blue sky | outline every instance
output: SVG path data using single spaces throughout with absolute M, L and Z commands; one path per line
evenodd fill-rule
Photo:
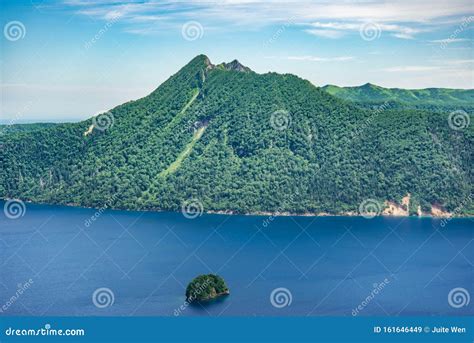
M 59 121 L 83 119 L 127 101 L 145 96 L 195 56 L 203 52 L 215 63 L 236 59 L 260 74 L 270 71 L 295 74 L 319 86 L 330 84 L 349 86 L 371 82 L 385 87 L 420 88 L 433 87 L 474 88 L 473 64 L 474 5 L 472 1 L 458 0 L 404 1 L 361 0 L 317 1 L 262 1 L 238 0 L 216 1 L 193 0 L 181 1 L 118 1 L 112 0 L 22 1 L 1 0 L 0 16 L 3 34 L 0 41 L 2 103 L 0 117 L 1 121 Z

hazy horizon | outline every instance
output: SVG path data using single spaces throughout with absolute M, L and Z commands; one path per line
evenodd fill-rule
M 99 112 L 88 114 L 83 117 L 79 117 L 69 116 L 67 114 L 63 117 L 48 118 L 48 115 L 42 116 L 40 114 L 34 118 L 28 118 L 24 117 L 20 119 L 13 118 L 9 119 L 0 118 L 0 125 L 21 124 L 44 123 L 60 123 L 77 122 L 88 119 L 102 111 L 97 111 Z M 128 101 L 133 101 L 145 97 L 151 93 L 155 89 L 161 85 L 161 83 L 154 88 L 149 91 L 145 94 L 134 99 L 130 99 L 126 100 L 121 103 L 117 103 L 108 109 L 104 109 L 104 111 L 109 110 L 114 107 L 121 105 Z M 218 63 L 211 60 L 212 64 L 218 64 L 222 62 L 231 62 L 229 61 L 222 61 Z M 314 85 L 317 87 L 323 87 L 327 85 L 332 85 L 334 84 L 327 84 L 325 85 Z M 354 86 L 347 86 L 335 85 L 341 87 L 354 87 Z M 474 88 L 462 88 L 468 90 L 474 89 Z M 374 83 L 370 82 L 365 82 L 371 84 L 376 85 Z M 356 86 L 355 87 L 365 85 L 361 84 Z M 398 88 L 396 87 L 385 87 L 388 88 Z M 174 73 L 169 75 L 172 76 Z M 300 77 L 300 75 L 296 75 Z M 162 81 L 165 82 L 166 80 Z

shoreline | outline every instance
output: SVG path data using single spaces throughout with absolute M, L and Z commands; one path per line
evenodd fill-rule
M 245 213 L 241 213 L 232 211 L 218 211 L 211 210 L 202 212 L 206 214 L 227 215 L 255 216 L 272 217 L 364 217 L 362 214 L 353 212 L 345 212 L 337 214 L 333 214 L 324 212 L 317 213 L 307 212 L 303 213 L 281 212 L 273 212 L 261 211 Z M 409 215 L 389 214 L 381 213 L 369 218 L 381 217 L 406 218 L 410 217 L 415 218 L 431 218 L 442 219 L 465 218 L 474 218 L 474 216 L 452 216 L 439 216 L 427 214 L 424 214 L 420 216 L 416 215 Z M 168 212 L 174 212 L 173 210 Z
M 284 217 L 365 217 L 358 212 L 346 212 L 335 214 L 324 212 L 314 212 L 296 213 L 284 211 L 280 212 L 259 211 L 253 212 L 242 213 L 231 210 L 203 210 L 198 216 L 204 214 L 215 215 L 238 216 Z M 144 209 L 137 209 L 115 208 L 110 207 L 106 204 L 101 207 L 93 207 L 77 204 L 70 203 L 66 204 L 56 204 L 30 201 L 30 200 L 13 199 L 9 198 L 0 198 L 0 201 L 19 200 L 27 204 L 51 206 L 61 206 L 75 208 L 90 209 L 100 211 L 110 210 L 115 211 L 140 212 L 161 213 L 159 212 L 176 213 L 180 213 L 183 212 L 178 210 Z M 474 218 L 474 216 L 466 215 L 453 215 L 451 212 L 450 215 L 434 215 L 430 214 L 416 215 L 405 215 L 381 213 L 367 219 L 371 219 L 376 217 L 393 218 L 423 218 L 442 219 L 446 220 L 468 218 Z

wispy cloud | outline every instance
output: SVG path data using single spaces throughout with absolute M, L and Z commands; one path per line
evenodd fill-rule
M 132 26 L 147 23 L 158 25 L 173 24 L 177 26 L 188 20 L 199 20 L 203 25 L 219 26 L 223 28 L 233 26 L 248 29 L 281 23 L 291 22 L 303 28 L 307 33 L 326 38 L 339 38 L 353 31 L 359 30 L 361 24 L 368 21 L 377 23 L 382 31 L 394 37 L 405 39 L 414 38 L 418 33 L 437 29 L 442 25 L 449 25 L 458 22 L 461 17 L 473 12 L 471 0 L 452 0 L 446 6 L 446 0 L 418 1 L 406 0 L 390 1 L 386 0 L 352 1 L 343 0 L 323 1 L 302 0 L 290 2 L 284 2 L 277 0 L 170 0 L 166 1 L 150 0 L 137 1 L 93 0 L 68 0 L 63 3 L 80 14 L 103 19 L 119 16 L 125 22 Z M 134 32 L 134 26 L 128 32 Z
M 395 24 L 386 24 L 367 21 L 368 22 L 315 22 L 308 25 L 316 29 L 306 29 L 308 33 L 323 37 L 332 38 L 340 38 L 352 31 L 359 31 L 365 27 L 368 23 L 381 33 L 386 32 L 397 38 L 406 39 L 413 39 L 415 34 L 430 30 L 427 28 L 421 29 Z
M 342 31 L 336 30 L 330 30 L 324 29 L 326 30 L 316 29 L 308 29 L 304 31 L 306 32 L 313 35 L 325 38 L 328 38 L 335 39 L 343 37 L 346 34 Z
M 393 33 L 392 36 L 397 38 L 404 39 L 414 39 L 414 35 L 403 33 Z
M 430 43 L 439 44 L 446 44 L 463 42 L 470 41 L 470 39 L 464 38 L 445 38 L 447 39 L 441 39 L 427 41 Z

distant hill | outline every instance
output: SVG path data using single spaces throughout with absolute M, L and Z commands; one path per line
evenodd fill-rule
M 61 124 L 43 129 L 11 133 L 4 139 L 0 153 L 0 197 L 21 199 L 46 203 L 147 210 L 178 210 L 190 204 L 206 211 L 318 213 L 358 213 L 360 206 L 371 199 L 391 207 L 391 213 L 426 213 L 445 210 L 459 214 L 472 213 L 473 155 L 473 125 L 463 125 L 457 119 L 454 129 L 449 112 L 399 108 L 366 109 L 338 98 L 344 89 L 334 96 L 295 75 L 274 73 L 258 74 L 236 61 L 215 65 L 203 54 L 195 58 L 146 97 L 120 105 L 103 114 L 78 123 Z M 404 101 L 418 94 L 414 91 L 393 91 L 370 85 L 359 88 L 359 94 L 364 99 L 387 100 L 391 91 Z M 430 90 L 424 101 L 467 101 L 471 93 L 467 91 L 452 91 L 449 96 L 436 98 Z M 463 112 L 458 119 L 469 121 L 469 115 Z
M 443 88 L 433 88 L 410 90 L 411 89 L 385 88 L 368 83 L 361 86 L 353 87 L 341 87 L 330 85 L 322 87 L 328 93 L 341 99 L 364 104 L 380 104 L 387 102 L 401 106 L 416 108 L 433 108 L 437 107 L 446 108 L 459 109 L 474 108 L 474 90 L 451 89 Z
M 31 124 L 18 124 L 4 125 L 0 125 L 0 136 L 6 134 L 18 132 L 22 132 L 33 131 L 48 128 L 54 126 L 58 124 L 52 123 L 33 123 Z

